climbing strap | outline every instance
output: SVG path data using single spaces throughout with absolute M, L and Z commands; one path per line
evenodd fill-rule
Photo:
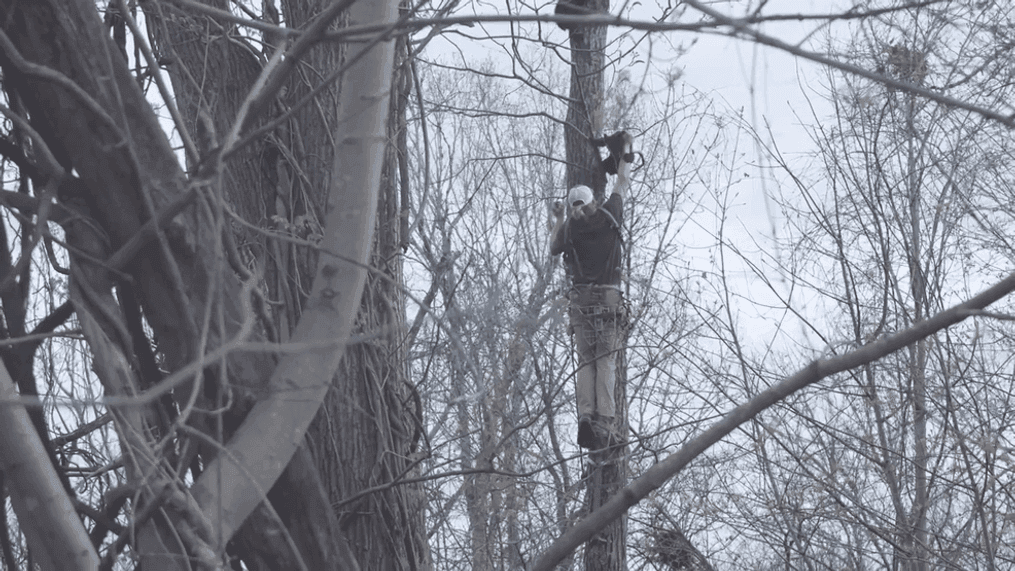
M 570 301 L 570 313 L 572 329 L 578 320 L 582 320 L 586 322 L 591 319 L 607 321 L 612 320 L 623 320 L 626 316 L 626 307 L 620 287 L 615 285 L 576 285 L 567 293 Z

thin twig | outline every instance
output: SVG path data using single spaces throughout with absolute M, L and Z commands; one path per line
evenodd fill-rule
M 30 343 L 42 341 L 53 338 L 68 338 L 81 339 L 81 329 L 66 330 L 48 333 L 34 334 L 30 334 L 8 339 L 0 339 L 0 347 L 7 347 L 14 346 L 26 343 Z
M 112 118 L 95 99 L 90 96 L 84 89 L 68 77 L 51 68 L 29 62 L 22 57 L 14 44 L 4 32 L 0 29 L 0 50 L 4 55 L 19 72 L 27 76 L 35 77 L 55 84 L 68 90 L 104 123 L 109 127 L 120 141 L 125 140 L 121 130 Z
M 712 18 L 718 24 L 732 28 L 735 36 L 739 34 L 745 36 L 752 41 L 784 51 L 798 57 L 855 75 L 873 80 L 888 86 L 924 97 L 950 107 L 962 109 L 976 113 L 1009 127 L 1015 126 L 1015 113 L 1007 115 L 945 95 L 910 82 L 904 81 L 851 64 L 837 60 L 825 55 L 805 50 L 749 27 L 748 21 L 727 16 L 703 4 L 697 0 L 686 0 L 684 2 Z
M 79 427 L 73 431 L 65 435 L 56 436 L 51 440 L 54 447 L 59 448 L 84 436 L 100 428 L 112 420 L 111 414 L 107 412 L 95 419 Z
M 624 514 L 627 510 L 682 471 L 690 462 L 742 424 L 788 396 L 814 384 L 829 376 L 856 368 L 880 359 L 961 321 L 1015 291 L 1015 272 L 1006 277 L 981 293 L 962 303 L 952 307 L 897 333 L 844 354 L 826 359 L 818 359 L 729 412 L 708 428 L 692 438 L 677 451 L 652 466 L 598 509 L 577 523 L 547 548 L 532 567 L 532 571 L 548 571 L 580 545 L 590 539 L 600 530 Z
M 117 5 L 121 16 L 129 27 L 134 38 L 135 46 L 139 47 L 144 56 L 160 94 L 169 111 L 189 158 L 196 164 L 200 161 L 198 150 L 175 103 L 175 98 L 163 80 L 157 60 L 141 33 L 141 31 L 132 17 L 124 0 L 117 0 Z

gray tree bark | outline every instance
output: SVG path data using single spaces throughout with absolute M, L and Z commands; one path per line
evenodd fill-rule
M 568 188 L 581 183 L 591 187 L 597 199 L 603 200 L 606 187 L 606 174 L 600 162 L 600 156 L 591 139 L 601 135 L 604 97 L 603 76 L 607 30 L 605 26 L 578 26 L 569 30 L 571 53 L 571 72 L 570 97 L 565 134 L 567 164 L 566 177 Z M 627 477 L 627 446 L 626 349 L 627 331 L 621 331 L 617 356 L 615 399 L 617 410 L 615 431 L 621 436 L 622 444 L 591 452 L 586 477 L 587 484 L 585 501 L 588 513 L 592 513 L 623 487 Z M 618 571 L 626 569 L 626 517 L 620 517 L 605 526 L 585 544 L 584 563 L 586 571 Z M 609 8 L 609 0 L 595 0 L 588 5 L 597 11 L 606 12 Z
M 395 49 L 396 57 L 380 194 L 367 283 L 357 318 L 355 334 L 365 339 L 348 347 L 323 408 L 311 426 L 309 436 L 316 461 L 356 557 L 363 569 L 406 570 L 431 568 L 424 520 L 425 499 L 419 484 L 394 484 L 417 473 L 414 467 L 422 428 L 418 401 L 408 378 L 405 341 L 406 334 L 403 283 L 399 160 L 405 160 L 406 149 L 398 146 L 409 85 L 404 39 L 397 40 Z
M 333 131 L 337 123 L 312 116 L 289 140 L 305 142 L 304 132 L 320 126 L 320 139 L 339 140 L 344 150 L 333 169 L 322 165 L 335 154 L 317 147 L 300 149 L 319 161 L 309 166 L 290 156 L 265 161 L 271 146 L 257 143 L 234 163 L 207 163 L 236 115 L 243 93 L 229 88 L 251 85 L 263 65 L 252 53 L 238 53 L 213 42 L 206 46 L 209 67 L 182 70 L 187 53 L 165 60 L 180 73 L 175 79 L 190 129 L 198 134 L 198 153 L 189 154 L 192 180 L 180 169 L 172 148 L 116 46 L 106 37 L 94 5 L 84 0 L 66 3 L 0 3 L 15 53 L 3 58 L 4 78 L 29 105 L 29 116 L 62 167 L 79 175 L 75 198 L 88 207 L 88 215 L 106 235 L 110 252 L 139 242 L 134 238 L 161 210 L 183 211 L 164 233 L 148 229 L 150 241 L 117 259 L 133 281 L 146 318 L 159 339 L 159 350 L 171 371 L 185 367 L 202 352 L 222 345 L 250 324 L 251 309 L 239 279 L 220 257 L 228 219 L 190 187 L 211 184 L 246 218 L 256 223 L 279 213 L 289 225 L 298 220 L 317 232 L 324 228 L 324 204 L 304 194 L 307 188 L 353 188 L 332 193 L 331 214 L 339 233 L 325 236 L 324 249 L 346 256 L 361 249 L 361 264 L 367 262 L 385 152 L 386 87 L 375 84 L 366 99 L 353 94 L 351 102 L 380 108 L 381 132 L 355 133 L 347 121 L 343 131 Z M 217 470 L 212 462 L 193 491 L 203 504 L 222 545 L 265 494 L 287 510 L 259 509 L 239 544 L 250 548 L 252 565 L 262 568 L 356 568 L 329 497 L 309 453 L 298 451 L 300 428 L 272 441 L 283 427 L 273 418 L 267 428 L 244 429 L 254 446 L 229 450 L 224 457 L 249 460 L 227 487 L 208 482 Z M 325 285 L 319 285 L 317 309 L 330 308 L 338 317 L 307 319 L 315 342 L 337 325 L 351 327 L 366 271 L 354 264 L 353 271 L 337 270 L 345 258 L 325 259 Z M 271 391 L 266 374 L 276 366 L 268 354 L 232 352 L 227 358 L 228 385 L 238 399 L 238 413 L 285 391 Z M 276 274 L 276 292 L 289 287 L 285 316 L 274 328 L 283 339 L 299 340 L 286 334 L 298 318 L 306 288 L 288 272 L 300 263 L 292 255 Z M 334 347 L 316 350 L 319 364 L 301 368 L 284 380 L 311 381 L 311 392 L 323 393 L 337 360 Z M 202 25 L 220 32 L 221 23 L 196 19 L 189 24 L 158 30 L 156 51 L 173 44 L 192 45 Z M 389 60 L 386 66 L 365 58 L 366 66 L 354 83 L 369 90 L 373 79 L 390 82 L 390 42 L 381 43 Z M 243 414 L 234 414 L 223 423 L 191 417 L 198 431 L 218 440 L 236 427 Z M 77 90 L 61 87 L 46 75 L 18 63 L 22 56 L 33 66 L 43 66 L 70 80 Z M 174 510 L 179 517 L 159 520 L 166 526 L 196 516 L 194 504 L 184 498 Z M 268 491 L 287 454 L 298 452 L 283 476 L 286 486 Z M 225 403 L 221 385 L 210 384 L 202 398 L 213 404 Z M 187 101 L 187 88 L 206 81 L 217 82 L 217 87 Z M 267 442 L 284 446 L 267 464 L 257 460 Z M 256 245 L 241 240 L 239 252 L 258 254 Z M 124 385 L 133 391 L 158 379 L 142 379 Z M 419 522 L 421 510 L 404 506 L 411 522 Z M 154 22 L 168 5 L 150 3 Z M 354 183 L 349 175 L 371 172 L 374 178 Z M 393 17 L 393 5 L 356 3 L 366 9 L 384 6 Z M 207 343 L 199 347 L 200 331 L 207 330 Z M 216 447 L 204 446 L 206 463 Z M 94 328 L 94 332 L 115 331 L 119 326 Z M 348 201 L 353 196 L 367 197 L 359 205 Z M 309 107 L 334 111 L 327 103 Z M 320 381 L 305 373 L 316 368 Z M 198 208 L 185 208 L 197 196 Z M 314 14 L 313 8 L 301 3 L 298 7 Z M 330 339 L 347 338 L 349 329 Z M 114 353 L 125 343 L 110 344 Z M 273 261 L 286 258 L 276 250 Z M 208 73 L 186 76 L 197 69 Z M 342 471 L 328 477 L 344 478 Z M 282 411 L 286 421 L 295 417 Z

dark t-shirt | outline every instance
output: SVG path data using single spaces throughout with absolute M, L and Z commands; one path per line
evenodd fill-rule
M 621 274 L 620 269 L 622 250 L 620 227 L 623 223 L 623 208 L 621 195 L 613 193 L 603 205 L 587 218 L 572 218 L 567 221 L 551 247 L 551 254 L 563 253 L 566 266 L 574 284 L 620 285 Z M 616 222 L 615 226 L 606 212 L 610 214 Z

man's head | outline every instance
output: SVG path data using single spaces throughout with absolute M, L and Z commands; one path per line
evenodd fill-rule
M 594 199 L 592 190 L 588 186 L 582 185 L 576 185 L 569 190 L 568 197 L 568 207 L 573 208 L 576 206 L 585 206 L 593 203 Z

